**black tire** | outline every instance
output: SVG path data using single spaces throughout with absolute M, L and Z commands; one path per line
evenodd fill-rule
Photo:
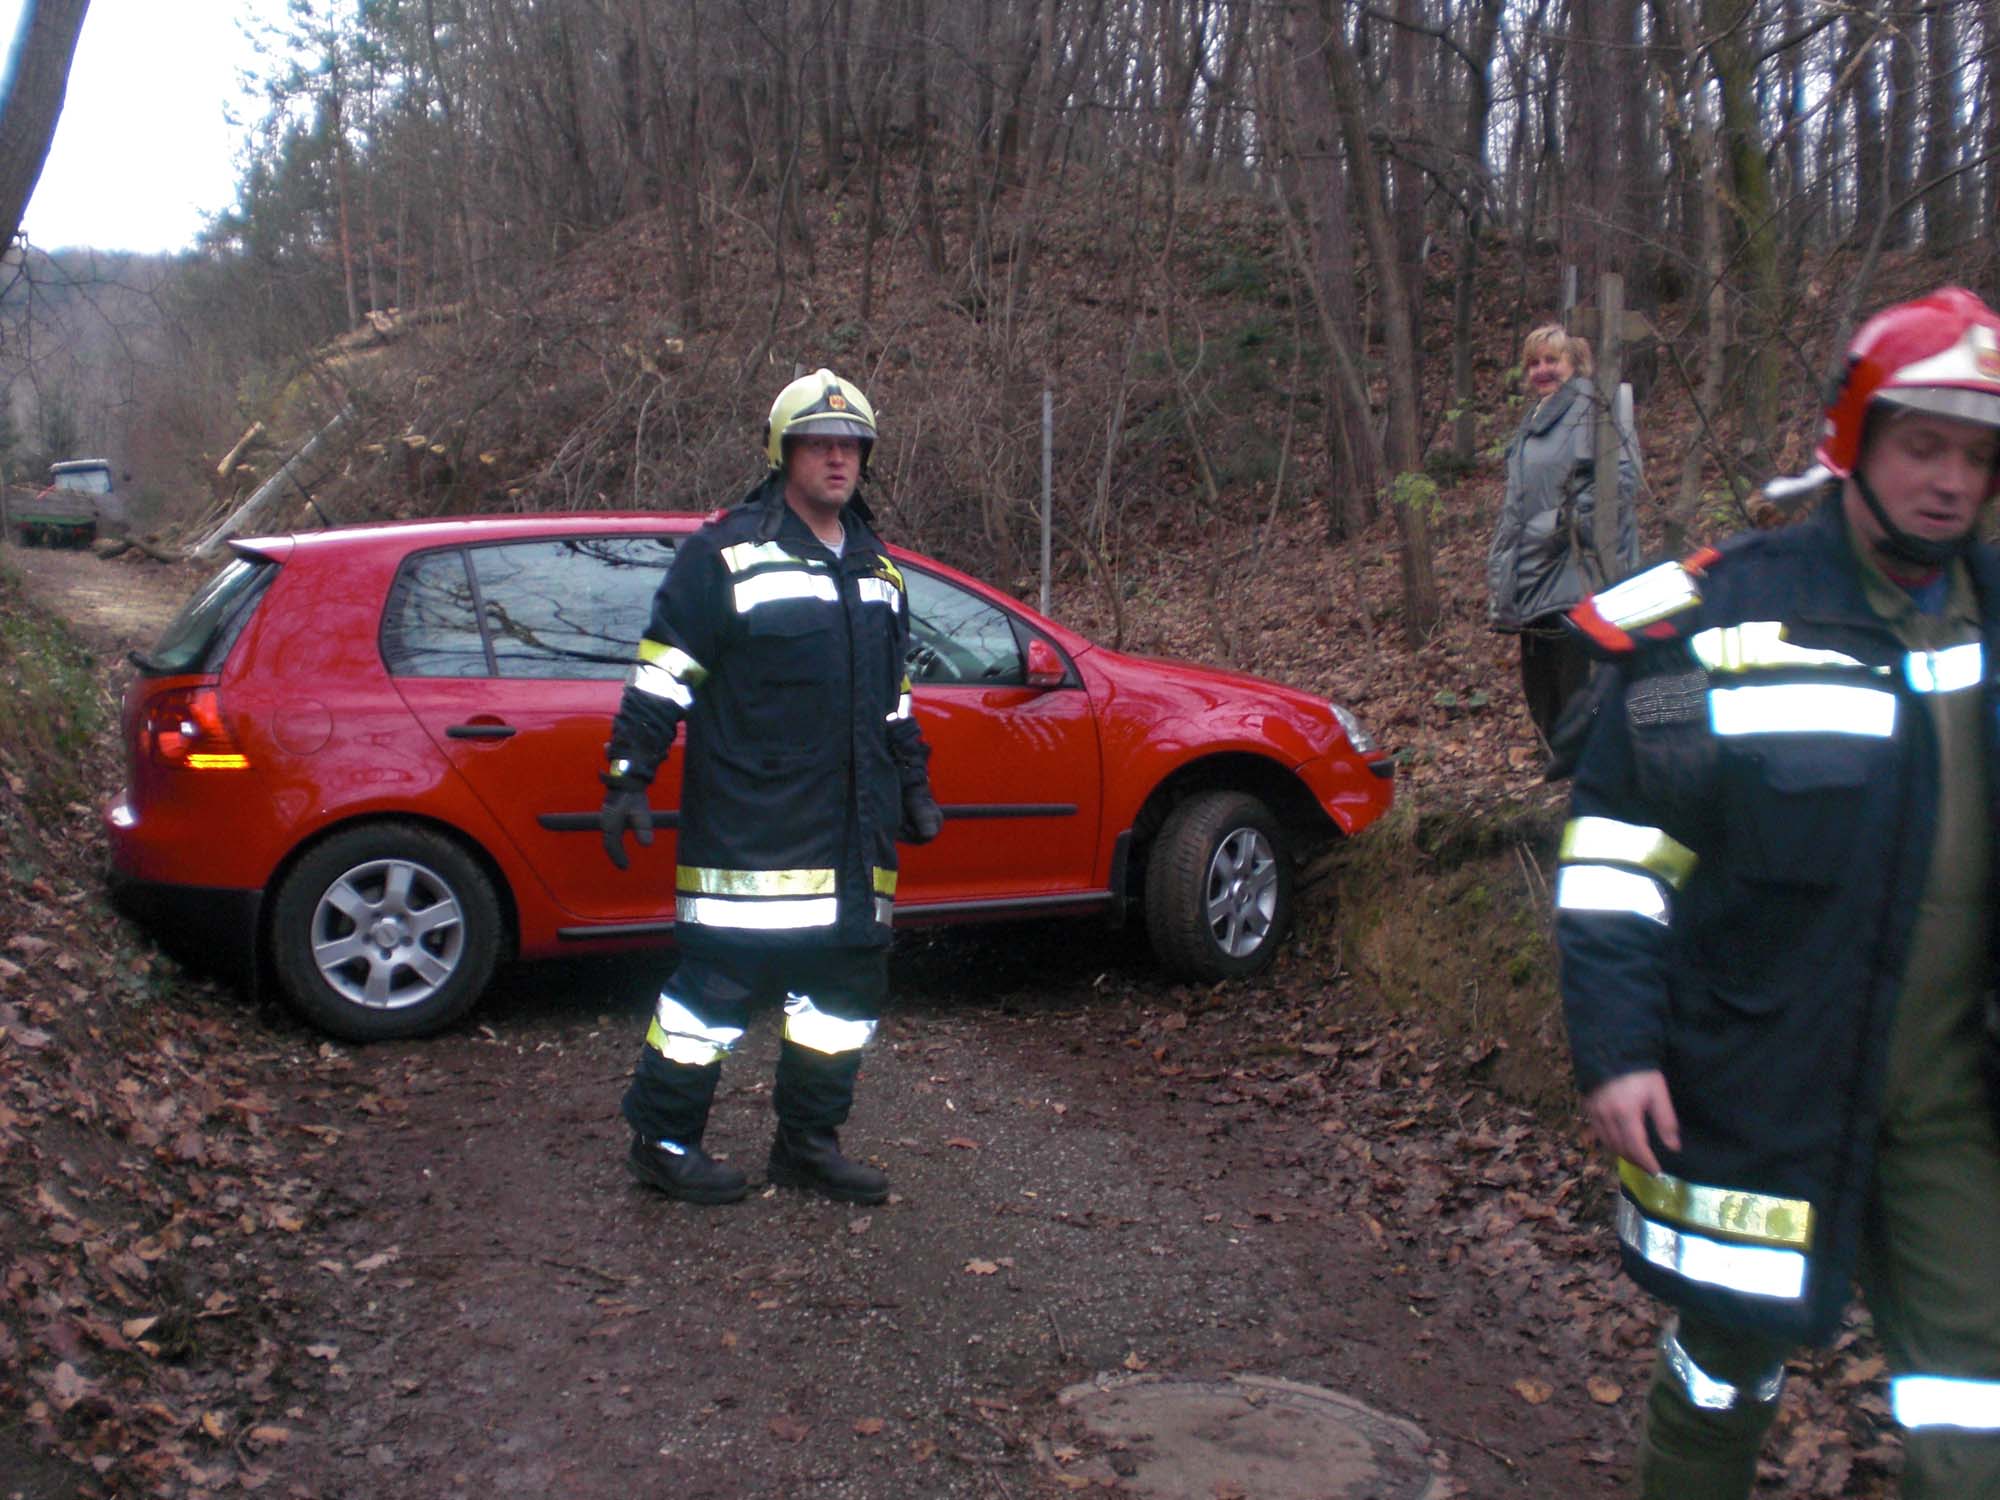
M 362 826 L 336 835 L 307 853 L 284 877 L 273 902 L 269 939 L 272 962 L 286 1001 L 310 1024 L 336 1037 L 359 1043 L 429 1036 L 455 1023 L 474 1006 L 494 972 L 505 936 L 494 885 L 479 864 L 454 841 L 414 824 L 391 822 Z
M 1242 978 L 1269 967 L 1292 922 L 1293 912 L 1293 867 L 1284 834 L 1268 808 L 1254 796 L 1238 792 L 1207 792 L 1190 798 L 1170 812 L 1150 850 L 1145 877 L 1145 908 L 1149 935 L 1156 957 L 1172 974 L 1203 981 Z

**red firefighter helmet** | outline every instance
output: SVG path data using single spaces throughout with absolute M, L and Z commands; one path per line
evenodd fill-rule
M 1919 299 L 1886 308 L 1865 322 L 1850 341 L 1845 372 L 1827 404 L 1816 460 L 1832 473 L 1846 478 L 1860 460 L 1870 406 L 1880 403 L 2000 429 L 2000 316 L 1969 290 L 1948 286 Z M 1988 487 L 1988 499 L 2000 491 L 2000 469 Z

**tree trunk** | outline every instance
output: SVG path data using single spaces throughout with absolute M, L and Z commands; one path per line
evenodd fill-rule
M 1392 497 L 1400 541 L 1405 640 L 1413 649 L 1426 641 L 1438 622 L 1439 609 L 1428 530 L 1419 427 L 1419 396 L 1404 269 L 1397 261 L 1395 238 L 1363 102 L 1363 87 L 1355 56 L 1340 25 L 1334 0 L 1319 0 L 1326 27 L 1326 57 L 1329 82 L 1357 192 L 1366 238 L 1373 261 L 1385 339 L 1388 421 L 1385 455 L 1392 474 Z
M 1728 186 L 1742 276 L 1740 332 L 1744 347 L 1739 408 L 1744 441 L 1763 447 L 1775 431 L 1777 403 L 1779 277 L 1768 168 L 1754 102 L 1752 57 L 1747 38 L 1747 23 L 1754 0 L 1709 0 L 1704 26 L 1711 40 L 1710 55 L 1720 95 L 1723 146 L 1729 169 Z
M 1488 186 L 1487 140 L 1491 98 L 1491 69 L 1503 0 L 1479 0 L 1466 61 L 1467 89 L 1460 148 L 1470 168 L 1457 250 L 1453 318 L 1453 400 L 1458 413 L 1454 426 L 1454 453 L 1461 464 L 1471 465 L 1476 451 L 1476 394 L 1473 388 L 1473 315 L 1480 239 L 1486 210 Z
M 89 0 L 26 0 L 17 22 L 12 82 L 0 99 L 0 252 L 11 246 L 38 181 L 63 106 L 71 62 Z

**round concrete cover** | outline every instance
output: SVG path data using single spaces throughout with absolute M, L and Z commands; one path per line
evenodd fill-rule
M 1140 1375 L 1108 1377 L 1064 1390 L 1059 1399 L 1110 1452 L 1058 1467 L 1066 1476 L 1116 1482 L 1118 1492 L 1157 1500 L 1430 1500 L 1444 1492 L 1425 1457 L 1432 1446 L 1419 1428 L 1329 1390 L 1256 1375 L 1197 1381 Z

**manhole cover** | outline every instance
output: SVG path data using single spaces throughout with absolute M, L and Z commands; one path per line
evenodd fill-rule
M 1253 1375 L 1201 1381 L 1139 1375 L 1106 1377 L 1067 1389 L 1058 1398 L 1095 1442 L 1072 1456 L 1052 1447 L 1046 1456 L 1060 1474 L 1089 1481 L 1114 1480 L 1122 1493 L 1162 1500 L 1431 1500 L 1445 1493 L 1427 1459 L 1431 1445 L 1420 1429 L 1330 1390 Z

